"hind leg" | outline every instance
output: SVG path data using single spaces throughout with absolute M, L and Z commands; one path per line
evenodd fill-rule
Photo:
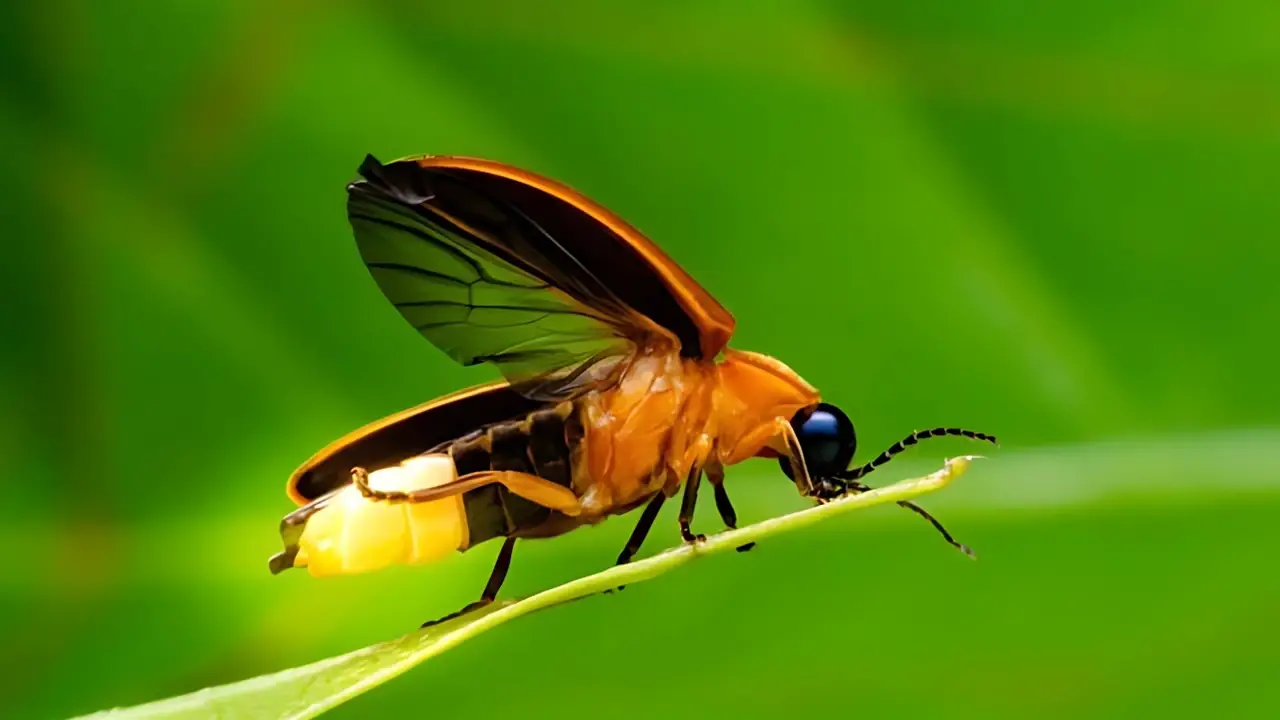
M 422 628 L 428 627 L 451 620 L 491 604 L 496 598 L 505 580 L 509 570 L 516 538 L 508 537 L 504 541 L 490 576 L 479 600 L 469 604 L 458 611 L 437 619 L 423 623 Z
M 501 484 L 514 494 L 535 503 L 572 517 L 581 514 L 583 510 L 578 497 L 568 488 L 534 475 L 515 471 L 484 471 L 467 474 L 453 481 L 438 486 L 411 491 L 385 491 L 372 488 L 369 483 L 369 474 L 364 468 L 356 467 L 351 470 L 352 482 L 364 497 L 373 501 L 416 503 L 430 502 L 457 495 L 492 484 Z

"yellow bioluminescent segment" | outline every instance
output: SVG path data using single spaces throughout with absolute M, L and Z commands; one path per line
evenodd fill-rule
M 465 512 L 461 495 L 423 503 L 391 502 L 366 499 L 353 484 L 340 489 L 325 506 L 308 519 L 299 541 L 294 567 L 307 567 L 312 577 L 369 572 L 392 565 L 429 563 L 467 546 L 468 534 Z M 399 465 L 378 470 L 369 475 L 369 486 L 375 490 L 410 492 L 444 485 L 457 479 L 455 466 L 448 455 L 423 455 L 410 458 Z

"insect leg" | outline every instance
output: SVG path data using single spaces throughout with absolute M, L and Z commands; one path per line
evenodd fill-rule
M 666 499 L 665 493 L 657 492 L 646 505 L 639 520 L 627 542 L 617 559 L 617 565 L 629 563 L 641 547 Z
M 504 541 L 482 594 L 481 601 L 486 604 L 495 600 L 505 580 L 509 570 L 516 538 L 508 537 Z
M 737 519 L 736 512 L 726 491 L 723 484 L 724 478 L 724 469 L 720 466 L 714 463 L 706 468 L 707 479 L 713 486 L 716 505 L 723 522 L 731 530 L 737 528 Z M 745 552 L 755 547 L 755 542 L 751 542 L 736 548 L 737 552 Z
M 622 551 L 618 556 L 616 564 L 620 565 L 629 563 L 641 547 L 657 517 L 666 499 L 666 495 L 659 490 L 646 505 L 641 516 Z M 623 590 L 625 585 L 614 588 L 619 591 Z M 605 594 L 613 592 L 613 590 L 607 590 Z
M 481 597 L 478 601 L 468 604 L 460 610 L 435 620 L 423 623 L 423 628 L 435 625 L 461 616 L 491 604 L 496 598 L 509 570 L 516 538 L 508 537 L 504 541 Z
M 516 471 L 483 471 L 469 474 L 451 482 L 438 486 L 409 492 L 376 490 L 369 486 L 369 474 L 363 468 L 357 467 L 351 470 L 353 483 L 365 498 L 378 501 L 418 503 L 433 501 L 458 495 L 494 483 L 501 484 L 514 494 L 535 503 L 570 516 L 578 516 L 583 509 L 577 496 L 567 488 L 540 477 Z
M 808 496 L 813 494 L 814 486 L 805 461 L 802 448 L 795 430 L 789 421 L 783 418 L 778 418 L 775 422 L 775 426 L 782 435 L 786 443 L 789 459 L 795 478 L 795 482 L 802 494 Z
M 795 431 L 788 419 L 779 417 L 754 428 L 739 440 L 735 448 L 719 458 L 722 464 L 733 464 L 749 457 L 763 446 L 767 446 L 776 451 L 781 453 L 789 460 L 793 470 L 794 481 L 800 493 L 806 497 L 814 495 L 814 486 L 805 462 L 802 449 Z M 783 442 L 783 447 L 777 447 L 774 443 L 780 438 Z M 747 449 L 745 454 L 741 454 L 743 448 Z
M 692 533 L 690 528 L 697 500 L 697 494 L 703 473 L 701 468 L 695 467 L 690 470 L 685 486 L 679 516 L 679 522 L 681 535 L 684 541 L 690 543 L 705 540 L 705 535 Z

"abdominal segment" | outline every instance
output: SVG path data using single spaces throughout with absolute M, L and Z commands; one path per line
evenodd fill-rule
M 321 508 L 308 517 L 298 541 L 292 567 L 306 567 L 313 577 L 369 572 L 392 565 L 429 563 L 468 546 L 469 540 L 465 509 L 460 495 L 422 503 L 376 501 L 364 498 L 353 484 L 336 491 Z M 410 492 L 444 485 L 457 479 L 454 462 L 447 454 L 429 454 L 409 458 L 399 465 L 378 470 L 369 474 L 369 484 L 374 490 Z
M 487 485 L 426 503 L 396 502 L 366 498 L 350 483 L 288 515 L 280 528 L 286 549 L 272 558 L 269 566 L 274 574 L 293 567 L 306 567 L 314 577 L 367 572 L 398 564 L 425 564 L 497 537 L 533 537 L 554 535 L 572 528 L 557 512 L 516 495 L 500 484 Z M 573 403 L 565 402 L 512 420 L 482 428 L 395 465 L 371 471 L 368 481 L 373 490 L 408 492 L 442 486 L 478 472 L 503 471 L 529 473 L 571 489 L 575 450 L 583 434 Z

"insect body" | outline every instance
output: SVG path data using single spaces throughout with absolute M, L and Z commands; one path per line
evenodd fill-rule
M 764 355 L 726 348 L 734 327 L 734 318 L 649 240 L 607 210 L 563 185 L 505 165 L 476 159 L 428 156 L 384 165 L 368 156 L 349 192 L 348 213 L 362 257 L 382 292 L 419 332 L 462 364 L 493 363 L 508 380 L 464 391 L 384 419 L 340 439 L 303 464 L 289 480 L 288 495 L 303 506 L 281 522 L 285 549 L 271 559 L 272 572 L 306 566 L 314 576 L 360 572 L 400 563 L 423 563 L 501 536 L 504 544 L 480 604 L 493 600 L 507 572 L 516 538 L 550 537 L 644 506 L 639 522 L 617 562 L 627 562 L 638 550 L 663 503 L 684 487 L 679 521 L 683 539 L 697 541 L 690 524 L 703 476 L 712 484 L 718 510 L 730 528 L 737 520 L 723 483 L 725 468 L 752 457 L 776 457 L 800 493 L 820 501 L 868 489 L 859 479 L 922 438 L 950 434 L 995 442 L 988 434 L 942 428 L 913 434 L 865 465 L 850 469 L 857 441 L 849 418 L 787 366 Z M 909 502 L 960 548 L 931 516 Z

